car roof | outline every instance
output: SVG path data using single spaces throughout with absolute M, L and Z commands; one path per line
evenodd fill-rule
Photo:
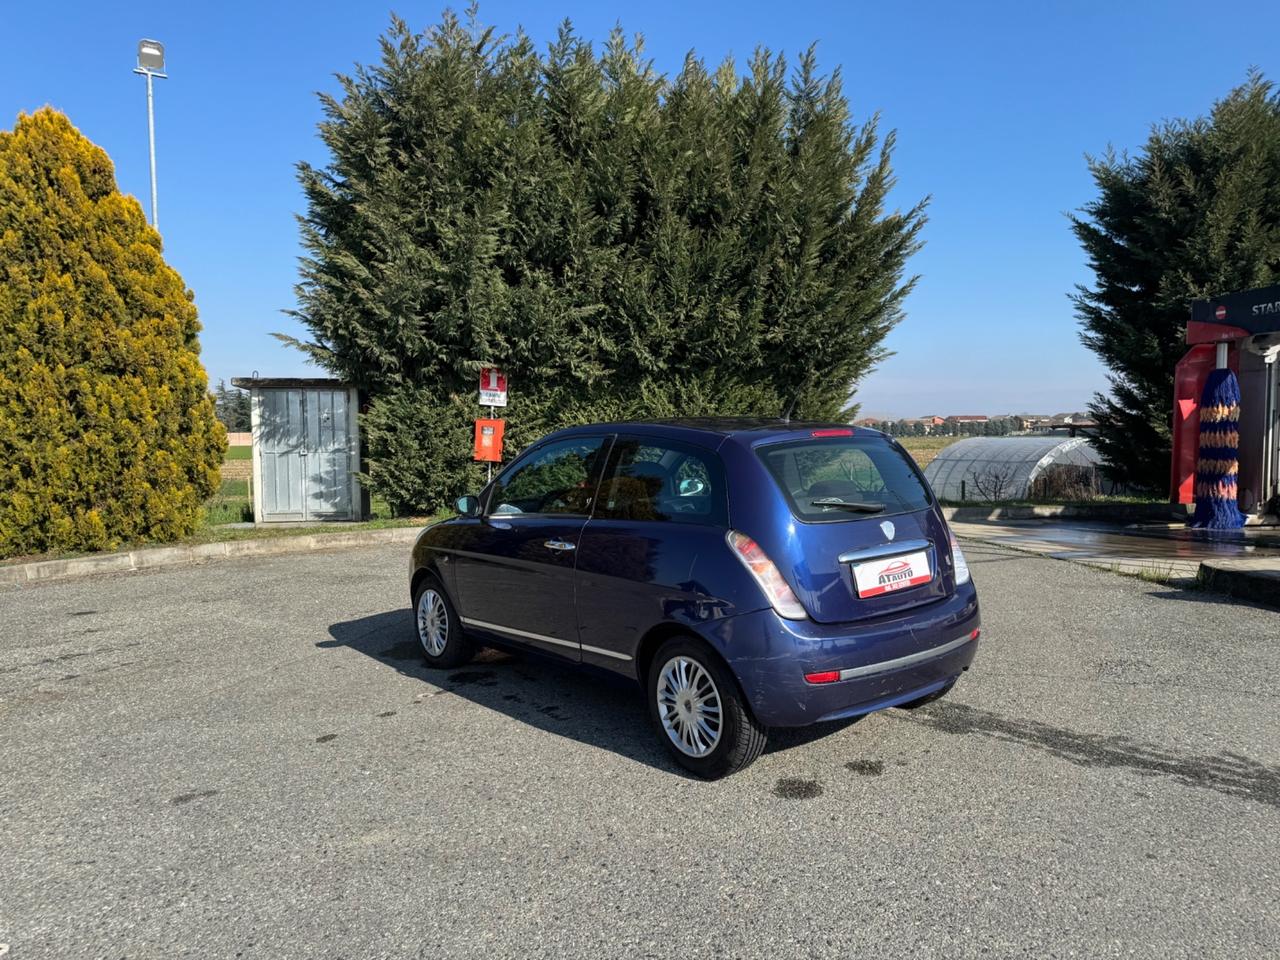
M 812 436 L 814 430 L 849 430 L 853 436 L 884 437 L 879 431 L 833 421 L 785 420 L 777 418 L 739 417 L 690 417 L 682 418 L 605 422 L 571 427 L 556 432 L 549 437 L 566 437 L 603 432 L 622 433 L 690 441 L 715 448 L 728 439 L 752 446 L 783 440 L 803 439 Z

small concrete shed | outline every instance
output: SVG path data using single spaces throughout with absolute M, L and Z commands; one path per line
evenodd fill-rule
M 256 523 L 360 520 L 364 517 L 363 492 L 356 475 L 360 468 L 360 441 L 357 417 L 358 401 L 356 388 L 338 380 L 319 378 L 253 378 L 233 378 L 232 384 L 250 392 L 251 404 L 254 519 Z

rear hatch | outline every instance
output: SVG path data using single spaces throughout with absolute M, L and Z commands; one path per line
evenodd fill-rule
M 824 623 L 852 622 L 894 614 L 943 599 L 955 591 L 948 530 L 935 508 L 931 491 L 916 466 L 902 450 L 880 435 L 831 430 L 817 432 L 808 438 L 759 445 L 754 450 L 787 501 L 795 521 L 775 560 L 813 620 Z

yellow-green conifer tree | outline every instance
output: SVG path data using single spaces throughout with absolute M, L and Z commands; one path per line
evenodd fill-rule
M 217 420 L 199 355 L 197 311 L 181 277 L 163 261 L 160 235 L 147 224 L 138 201 L 119 192 L 110 159 L 59 112 L 46 108 L 20 117 L 14 131 L 0 131 L 0 556 L 55 550 L 105 549 L 127 542 L 174 539 L 190 533 L 198 522 L 202 502 L 216 489 L 226 433 Z

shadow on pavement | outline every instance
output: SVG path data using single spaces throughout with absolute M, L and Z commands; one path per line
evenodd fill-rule
M 1185 590 L 1165 590 L 1152 592 L 1147 595 L 1157 599 L 1251 608 L 1276 614 L 1277 607 L 1242 598 L 1235 597 L 1202 589 L 1193 583 Z
M 1228 796 L 1251 800 L 1280 808 L 1280 770 L 1235 753 L 1226 752 L 1218 756 L 1192 754 L 1163 748 L 1124 736 L 1080 733 L 1033 720 L 1007 718 L 991 712 L 952 702 L 941 701 L 910 714 L 910 719 L 947 734 L 980 736 L 1037 750 L 1084 767 L 1126 769 L 1143 776 L 1167 777 L 1185 785 L 1209 789 Z
M 606 750 L 666 772 L 690 776 L 667 756 L 653 729 L 638 685 L 609 672 L 554 661 L 531 651 L 514 654 L 494 649 L 483 649 L 473 662 L 455 670 L 433 670 L 424 663 L 410 611 L 407 607 L 330 625 L 330 639 L 316 643 L 319 648 L 349 647 L 407 676 L 432 683 L 445 691 L 539 729 Z M 803 728 L 771 730 L 768 753 L 800 746 L 849 726 L 852 720 Z
M 975 551 L 970 548 L 966 548 L 966 558 L 969 566 L 997 563 L 1024 561 L 1030 559 L 1035 559 L 1034 555 L 1022 553 L 1014 553 L 986 554 Z

